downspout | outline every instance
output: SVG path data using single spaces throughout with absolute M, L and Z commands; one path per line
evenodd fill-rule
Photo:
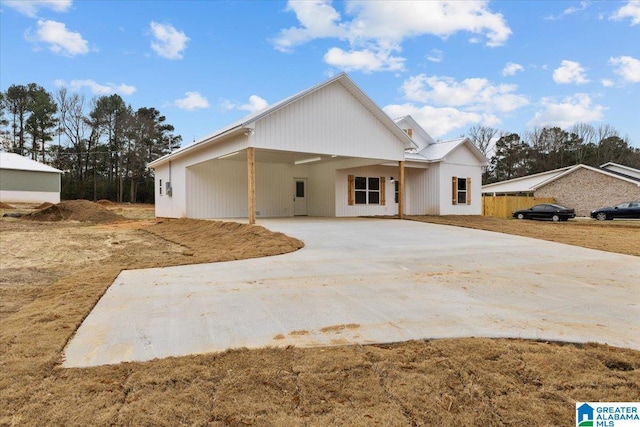
M 171 174 L 172 164 L 170 160 L 169 162 L 169 178 L 166 191 L 167 196 L 171 197 L 172 195 L 172 187 Z

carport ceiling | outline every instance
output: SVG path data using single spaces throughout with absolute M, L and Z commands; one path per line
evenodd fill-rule
M 334 157 L 326 154 L 306 153 L 279 151 L 260 149 L 255 149 L 255 162 L 294 164 L 297 162 L 313 159 L 313 162 L 309 162 L 309 164 L 315 164 L 332 161 L 346 157 Z M 247 161 L 247 150 L 242 150 L 234 154 L 232 153 L 225 156 L 221 156 L 219 159 L 227 160 L 226 159 L 239 161 L 240 160 Z M 321 160 L 315 160 L 319 158 Z

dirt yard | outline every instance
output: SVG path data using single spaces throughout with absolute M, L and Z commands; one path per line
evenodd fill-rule
M 85 369 L 64 369 L 59 366 L 63 349 L 73 333 L 122 269 L 222 261 L 284 253 L 300 249 L 302 242 L 257 226 L 209 221 L 153 219 L 153 207 L 102 203 L 74 202 L 45 207 L 27 218 L 1 218 L 0 226 L 0 425 L 87 425 L 312 426 L 353 426 L 574 425 L 576 401 L 637 401 L 640 394 L 640 352 L 594 344 L 575 345 L 532 341 L 476 338 L 406 342 L 387 345 L 350 346 L 315 349 L 288 348 L 233 351 Z M 422 217 L 411 219 L 511 233 L 640 256 L 640 221 L 547 223 L 476 217 Z M 34 206 L 1 206 L 0 213 L 34 213 Z

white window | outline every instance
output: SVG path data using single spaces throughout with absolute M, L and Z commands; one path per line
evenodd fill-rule
M 465 179 L 458 179 L 457 182 L 457 203 L 460 204 L 466 204 L 467 194 L 467 183 Z
M 395 180 L 394 183 L 395 203 L 399 203 L 399 181 Z
M 380 179 L 377 177 L 355 177 L 355 204 L 380 204 Z
M 452 177 L 452 205 L 471 205 L 471 177 L 464 178 L 460 177 Z
M 385 205 L 385 177 L 359 177 L 352 175 L 348 175 L 348 204 L 351 205 Z

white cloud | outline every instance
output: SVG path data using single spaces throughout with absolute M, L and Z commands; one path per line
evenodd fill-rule
M 622 20 L 627 18 L 631 18 L 631 26 L 640 24 L 640 0 L 629 0 L 628 3 L 616 11 L 609 19 L 616 20 Z
M 567 128 L 577 123 L 588 123 L 602 120 L 606 107 L 599 105 L 593 105 L 591 98 L 587 94 L 579 93 L 571 97 L 565 98 L 561 103 L 555 103 L 552 98 L 543 98 L 542 103 L 545 109 L 539 112 L 527 123 L 527 127 L 534 127 L 557 126 L 563 128 Z
M 566 9 L 560 14 L 557 16 L 549 16 L 544 19 L 549 20 L 554 20 L 562 18 L 564 16 L 570 15 L 580 11 L 584 10 L 589 6 L 589 2 L 587 1 L 581 1 L 579 7 L 570 7 Z
M 201 95 L 200 93 L 196 92 L 186 92 L 184 98 L 178 99 L 174 101 L 174 105 L 178 108 L 188 110 L 192 110 L 200 108 L 208 108 L 209 106 L 208 100 Z
M 602 86 L 605 87 L 610 87 L 614 86 L 614 82 L 612 80 L 608 79 L 602 79 L 601 82 Z
M 67 29 L 65 24 L 60 22 L 49 20 L 37 20 L 37 28 L 35 36 L 27 35 L 27 40 L 38 43 L 41 42 L 49 45 L 49 49 L 53 52 L 68 56 L 72 56 L 89 53 L 88 42 L 84 40 L 80 33 L 71 31 Z
M 498 126 L 502 123 L 497 114 L 510 113 L 530 103 L 525 96 L 517 94 L 517 85 L 495 84 L 484 78 L 469 78 L 459 82 L 450 77 L 432 76 L 421 74 L 406 79 L 401 88 L 404 97 L 409 103 L 389 105 L 383 108 L 391 117 L 398 117 L 410 114 L 434 137 L 442 136 L 458 129 L 463 129 L 471 125 L 479 124 L 493 127 Z
M 184 50 L 186 49 L 186 44 L 190 39 L 186 36 L 184 32 L 176 30 L 171 24 L 161 24 L 151 21 L 150 26 L 154 40 L 151 44 L 151 48 L 160 56 L 169 59 L 182 59 Z
M 285 52 L 289 52 L 295 47 L 316 38 L 325 38 L 330 37 L 343 38 L 347 36 L 347 31 L 344 25 L 337 23 L 340 19 L 340 15 L 331 5 L 330 1 L 324 0 L 312 0 L 310 1 L 289 1 L 286 11 L 293 11 L 301 25 L 300 27 L 293 27 L 281 30 L 280 35 L 273 41 L 276 49 Z
M 636 83 L 640 82 L 640 60 L 634 58 L 629 56 L 621 56 L 619 57 L 611 57 L 608 62 L 615 67 L 614 72 L 619 75 L 623 77 L 626 82 Z
M 263 110 L 268 106 L 268 102 L 262 98 L 256 95 L 250 95 L 248 103 L 239 105 L 228 100 L 224 99 L 221 100 L 219 105 L 220 109 L 224 111 L 237 110 L 247 111 L 251 113 L 257 112 Z
M 465 128 L 471 125 L 483 122 L 483 117 L 480 113 L 465 112 L 459 109 L 449 107 L 441 108 L 437 108 L 430 106 L 417 106 L 411 103 L 384 106 L 383 110 L 391 117 L 400 117 L 410 115 L 433 137 L 437 138 L 447 134 L 457 129 Z
M 525 96 L 515 93 L 517 86 L 509 84 L 500 84 L 496 85 L 484 78 L 469 78 L 459 82 L 449 77 L 420 75 L 409 77 L 403 84 L 402 89 L 407 100 L 444 106 L 457 107 L 465 107 L 468 111 L 501 112 L 511 112 L 526 105 L 530 102 Z
M 219 104 L 218 106 L 220 110 L 224 112 L 232 110 L 236 108 L 236 104 L 233 103 L 229 100 L 225 99 L 220 99 Z
M 437 49 L 432 49 L 429 55 L 427 55 L 426 59 L 432 62 L 437 63 L 438 63 L 442 62 L 443 58 L 443 53 L 441 50 Z
M 349 70 L 362 69 L 366 71 L 398 70 L 403 68 L 404 58 L 392 56 L 391 52 L 400 52 L 403 39 L 429 35 L 445 38 L 462 31 L 471 33 L 473 38 L 485 40 L 488 46 L 498 46 L 504 44 L 512 33 L 501 14 L 490 12 L 487 1 L 423 1 L 419 2 L 409 1 L 394 2 L 380 1 L 360 1 L 350 0 L 345 3 L 345 19 L 334 7 L 330 0 L 316 0 L 310 1 L 290 0 L 286 10 L 295 12 L 300 25 L 281 30 L 277 37 L 272 41 L 276 49 L 285 52 L 290 52 L 296 47 L 315 39 L 332 38 L 348 43 L 348 49 L 335 47 L 329 49 L 325 56 L 325 61 L 333 61 L 332 65 L 348 67 Z
M 135 86 L 123 84 L 118 85 L 113 83 L 100 84 L 91 79 L 86 79 L 82 80 L 71 80 L 68 85 L 64 80 L 56 80 L 55 85 L 59 87 L 68 86 L 75 91 L 81 91 L 84 87 L 90 90 L 93 95 L 109 95 L 114 94 L 129 95 L 133 94 L 136 90 Z
M 581 84 L 588 83 L 589 81 L 585 75 L 585 69 L 577 62 L 567 60 L 563 60 L 560 67 L 554 70 L 553 75 L 553 79 L 556 83 L 561 84 L 568 84 L 572 83 Z
M 511 76 L 515 75 L 518 71 L 524 71 L 524 67 L 522 65 L 514 63 L 508 62 L 504 68 L 503 67 L 502 74 L 504 76 Z
M 324 59 L 326 63 L 346 71 L 359 70 L 366 72 L 381 71 L 395 71 L 404 69 L 404 58 L 391 56 L 390 52 L 379 50 L 376 52 L 366 49 L 358 51 L 353 51 L 346 52 L 340 48 L 334 47 L 325 54 Z
M 375 1 L 352 1 L 347 3 L 346 12 L 355 17 L 348 25 L 351 37 L 400 41 L 405 38 L 423 35 L 433 35 L 445 38 L 462 31 L 486 37 L 486 43 L 490 46 L 496 46 L 504 44 L 511 34 L 511 30 L 507 26 L 502 15 L 498 13 L 493 13 L 489 10 L 487 1 L 463 2 L 455 1 L 425 1 L 417 2 L 407 1 L 397 2 Z
M 264 109 L 268 106 L 268 102 L 262 98 L 256 95 L 251 95 L 249 98 L 249 104 L 244 104 L 239 106 L 238 109 L 248 111 L 253 113 Z
M 49 9 L 55 12 L 66 12 L 72 5 L 72 0 L 6 0 L 1 3 L 25 15 L 31 17 L 36 17 L 40 9 Z

